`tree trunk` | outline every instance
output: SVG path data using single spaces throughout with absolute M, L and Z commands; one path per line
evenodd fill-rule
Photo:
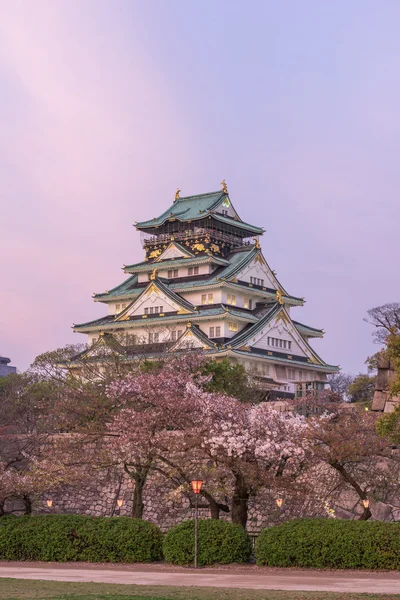
M 133 496 L 132 517 L 142 519 L 144 506 L 143 499 L 143 494 L 144 488 L 146 484 L 148 475 L 151 467 L 150 463 L 145 466 L 140 466 L 140 465 L 133 470 L 130 470 L 129 465 L 124 464 L 124 469 L 135 482 L 135 486 Z
M 30 498 L 26 495 L 25 494 L 22 498 L 25 508 L 24 514 L 29 515 L 32 513 L 32 503 Z
M 236 475 L 235 484 L 232 501 L 232 522 L 241 525 L 245 528 L 247 523 L 248 513 L 248 506 L 249 492 L 245 483 L 245 481 L 241 474 Z
M 139 477 L 135 478 L 135 487 L 133 497 L 132 517 L 139 519 L 143 519 L 143 511 L 144 507 L 143 498 L 143 493 L 145 482 Z
M 0 504 L 0 517 L 4 515 L 5 513 L 4 509 L 5 503 L 5 501 L 1 501 Z
M 369 507 L 364 507 L 363 513 L 361 515 L 359 519 L 360 520 L 368 520 L 372 515 L 371 511 L 370 511 Z

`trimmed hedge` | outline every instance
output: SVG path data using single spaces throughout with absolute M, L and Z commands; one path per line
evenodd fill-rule
M 301 567 L 351 569 L 400 569 L 400 523 L 391 523 L 375 521 L 354 521 L 330 519 L 298 519 L 280 525 L 265 529 L 261 533 L 256 543 L 256 561 L 258 565 L 264 565 L 284 567 L 294 566 Z
M 34 515 L 32 516 L 4 516 L 0 518 L 0 560 L 55 561 L 59 562 L 74 561 L 103 562 L 148 562 L 162 559 L 162 534 L 156 526 L 146 521 L 125 517 L 94 517 L 75 515 Z
M 251 553 L 251 541 L 245 530 L 239 525 L 219 520 L 198 520 L 198 566 L 218 563 L 223 564 L 232 563 L 241 563 L 249 560 Z M 164 538 L 163 549 L 166 561 L 178 565 L 189 565 L 194 564 L 194 538 L 195 524 L 194 520 L 188 520 L 170 529 Z

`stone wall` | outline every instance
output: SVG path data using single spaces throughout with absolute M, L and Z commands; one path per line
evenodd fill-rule
M 394 375 L 394 371 L 390 363 L 389 359 L 384 352 L 380 352 L 378 356 L 377 365 L 377 377 L 372 405 L 372 410 L 387 412 L 391 412 L 394 410 L 395 406 L 399 404 L 400 400 L 400 396 L 390 396 L 389 390 L 390 382 Z
M 81 514 L 96 516 L 132 516 L 134 484 L 127 474 L 122 474 L 110 469 L 97 475 L 95 480 L 88 477 L 86 484 L 73 488 L 66 488 L 54 494 L 49 494 L 33 502 L 33 512 L 38 514 L 45 513 L 58 513 Z M 277 507 L 274 497 L 266 491 L 250 501 L 247 528 L 250 534 L 256 535 L 265 527 L 280 523 L 296 516 L 328 516 L 333 514 L 328 511 L 333 509 L 336 518 L 354 519 L 360 516 L 363 509 L 357 497 L 351 492 L 343 492 L 329 505 L 321 502 L 318 510 L 312 502 L 300 501 L 302 504 L 295 505 L 284 502 L 281 508 Z M 155 476 L 149 479 L 144 491 L 144 507 L 143 518 L 158 525 L 164 533 L 173 525 L 194 517 L 194 498 L 189 494 L 183 494 L 181 489 L 175 489 L 161 477 Z M 387 502 L 371 502 L 372 519 L 388 521 L 400 520 L 400 497 L 387 499 Z M 22 502 L 7 502 L 4 510 L 21 514 L 24 509 Z M 210 518 L 210 511 L 206 508 L 199 508 L 199 518 Z M 221 512 L 220 519 L 230 520 L 230 514 Z M 52 508 L 48 508 L 46 501 L 50 497 L 53 502 Z M 231 498 L 220 498 L 220 500 L 231 504 Z M 117 499 L 123 499 L 123 504 L 119 509 Z M 203 504 L 204 500 L 200 498 L 199 503 Z

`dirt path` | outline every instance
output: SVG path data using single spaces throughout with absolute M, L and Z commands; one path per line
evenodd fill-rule
M 198 570 L 160 565 L 104 565 L 74 564 L 12 563 L 0 562 L 0 577 L 7 577 L 11 578 L 79 582 L 95 582 L 146 585 L 187 586 L 296 591 L 319 591 L 373 593 L 400 593 L 400 572 L 394 572 L 349 572 L 293 570 L 237 567 Z

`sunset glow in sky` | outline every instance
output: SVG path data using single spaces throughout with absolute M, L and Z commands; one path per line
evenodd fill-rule
M 400 124 L 400 4 L 399 0 L 276 1 L 201 0 L 9 0 L 0 6 L 0 355 L 9 356 L 20 370 L 27 368 L 37 354 L 70 343 L 84 342 L 86 337 L 72 332 L 71 326 L 106 314 L 106 307 L 92 302 L 91 295 L 116 286 L 125 278 L 121 266 L 143 260 L 143 251 L 132 223 L 156 216 L 168 207 L 178 186 L 184 195 L 216 190 L 225 177 L 232 201 L 243 220 L 267 228 L 261 242 L 265 257 L 289 293 L 306 298 L 306 306 L 293 310 L 294 319 L 326 331 L 325 338 L 312 344 L 328 364 L 340 364 L 345 371 L 365 370 L 364 359 L 378 349 L 371 341 L 372 328 L 363 321 L 369 307 L 400 300 L 399 256 Z

